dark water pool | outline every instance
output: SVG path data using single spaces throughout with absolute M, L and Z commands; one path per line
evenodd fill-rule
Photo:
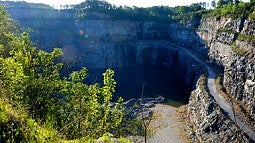
M 126 100 L 133 98 L 140 98 L 143 90 L 143 97 L 152 97 L 163 96 L 166 98 L 166 102 L 171 105 L 176 106 L 182 105 L 187 103 L 190 91 L 189 87 L 185 84 L 181 73 L 174 69 L 170 69 L 154 66 L 132 66 L 134 67 L 114 68 L 115 73 L 115 77 L 114 77 L 117 82 L 116 92 L 114 98 L 122 97 Z M 102 84 L 102 74 L 106 69 L 96 69 L 98 70 L 92 69 L 94 70 L 89 70 L 89 75 L 86 81 L 93 82 L 98 82 Z M 144 85 L 144 90 L 142 89 Z

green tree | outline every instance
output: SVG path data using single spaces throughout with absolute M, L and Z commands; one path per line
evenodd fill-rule
M 46 52 L 38 49 L 31 44 L 28 33 L 23 33 L 20 37 L 11 32 L 2 29 L 1 34 L 10 36 L 11 38 L 0 41 L 0 48 L 10 47 L 9 53 L 5 55 L 0 55 L 0 89 L 5 91 L 8 102 L 3 102 L 5 105 L 0 107 L 0 126 L 2 130 L 0 132 L 0 140 L 3 136 L 7 140 L 26 142 L 39 142 L 41 137 L 43 141 L 53 138 L 52 136 L 62 137 L 63 139 L 92 140 L 100 137 L 108 133 L 113 134 L 116 138 L 124 134 L 122 127 L 126 124 L 123 106 L 123 99 L 119 98 L 117 102 L 113 103 L 112 99 L 115 91 L 116 82 L 114 79 L 114 70 L 108 69 L 103 75 L 104 79 L 102 88 L 98 83 L 88 85 L 84 83 L 88 71 L 85 67 L 79 71 L 72 72 L 69 77 L 60 77 L 60 71 L 63 65 L 60 61 L 62 53 L 61 49 L 56 48 L 51 52 Z M 9 107 L 21 107 L 27 111 L 21 112 L 27 115 L 24 120 L 19 114 L 17 119 L 23 120 L 21 122 L 11 118 L 13 113 L 5 113 L 9 110 L 4 106 L 9 102 L 13 103 Z M 26 136 L 27 132 L 29 139 L 20 140 L 19 136 Z M 10 122 L 15 121 L 15 128 L 9 128 Z M 45 129 L 40 127 L 40 125 L 50 126 L 50 130 Z M 5 12 L 2 16 L 8 17 Z M 47 135 L 42 135 L 44 130 Z M 11 23 L 6 23 L 7 27 Z M 17 135 L 13 135 L 17 130 Z M 10 133 L 6 133 L 10 129 Z M 127 122 L 130 124 L 133 122 Z
M 14 19 L 11 19 L 10 15 L 4 10 L 4 6 L 2 5 L 0 5 L 0 18 L 1 16 L 0 23 L 0 31 L 1 35 L 2 33 L 17 32 L 16 29 L 17 31 L 16 25 L 15 25 L 16 23 L 12 20 Z
M 32 47 L 28 35 L 24 33 L 21 41 L 18 46 L 17 46 L 10 51 L 10 56 L 6 58 L 0 57 L 0 78 L 3 82 L 3 86 L 9 92 L 9 97 L 14 103 L 22 105 L 26 107 L 33 118 L 44 123 L 49 123 L 53 125 L 64 135 L 69 139 L 94 138 L 100 137 L 106 133 L 113 133 L 117 134 L 118 128 L 121 124 L 123 119 L 123 109 L 121 97 L 113 106 L 112 103 L 112 98 L 115 91 L 116 81 L 113 79 L 114 71 L 109 69 L 103 74 L 104 78 L 104 86 L 100 88 L 99 84 L 89 85 L 84 84 L 84 80 L 87 75 L 87 71 L 85 67 L 79 71 L 75 71 L 71 73 L 69 78 L 61 79 L 59 72 L 63 63 L 57 62 L 62 53 L 60 49 L 55 49 L 50 53 L 43 51 L 39 51 Z
M 224 1 L 223 0 L 219 0 L 217 4 L 217 8 L 218 6 L 219 8 L 223 7 L 224 3 Z
M 0 76 L 3 82 L 4 86 L 9 92 L 10 96 L 15 102 L 19 102 L 28 107 L 33 115 L 35 117 L 47 119 L 45 118 L 49 115 L 55 115 L 49 112 L 56 112 L 51 109 L 52 105 L 57 105 L 55 100 L 58 100 L 57 96 L 58 96 L 59 84 L 61 81 L 59 71 L 63 65 L 60 63 L 55 63 L 56 59 L 62 55 L 61 49 L 54 49 L 53 53 L 49 53 L 42 51 L 37 51 L 36 48 L 31 47 L 31 44 L 28 35 L 24 33 L 20 42 L 17 42 L 15 47 L 10 51 L 9 57 L 5 58 L 0 58 L 1 63 L 0 72 Z
M 114 73 L 113 70 L 108 69 L 103 75 L 104 77 L 104 85 L 101 89 L 98 84 L 90 85 L 90 86 L 83 84 L 83 80 L 84 80 L 87 74 L 87 70 L 85 68 L 80 71 L 73 72 L 70 77 L 71 82 L 67 82 L 66 86 L 63 91 L 64 94 L 67 95 L 67 101 L 64 109 L 65 117 L 64 117 L 66 122 L 64 124 L 68 125 L 64 130 L 70 138 L 73 137 L 79 138 L 84 137 L 90 137 L 97 138 L 101 136 L 106 133 L 109 133 L 113 131 L 116 133 L 119 129 L 117 128 L 121 125 L 123 117 L 123 112 L 122 99 L 120 98 L 116 104 L 112 106 L 111 102 L 113 94 L 115 90 L 115 86 L 116 82 L 113 78 Z
M 253 6 L 255 5 L 255 0 L 250 0 L 250 5 Z
M 9 53 L 13 46 L 17 46 L 16 45 L 17 40 L 15 36 L 17 34 L 18 30 L 17 31 L 17 26 L 16 22 L 12 20 L 8 13 L 4 10 L 4 6 L 2 5 L 0 5 L 0 44 L 0 55 L 4 55 L 2 56 L 7 57 Z

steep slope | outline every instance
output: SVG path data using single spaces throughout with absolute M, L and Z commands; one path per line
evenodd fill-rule
M 230 119 L 228 115 L 223 111 L 222 112 L 221 108 L 216 101 L 214 97 L 210 95 L 209 91 L 206 86 L 206 79 L 203 77 L 198 80 L 197 86 L 196 90 L 193 91 L 191 95 L 189 105 L 188 112 L 191 122 L 193 126 L 193 134 L 198 138 L 193 141 L 196 142 L 213 142 L 217 143 L 218 142 L 252 142 L 252 140 L 249 140 L 249 137 L 245 136 L 238 125 L 236 125 L 234 121 Z
M 202 77 L 197 81 L 196 89 L 192 92 L 189 103 L 189 108 L 188 113 L 193 125 L 194 125 L 194 129 L 199 140 L 201 143 L 204 139 L 207 143 L 208 141 L 219 142 L 226 142 L 230 137 L 234 142 L 239 140 L 244 142 L 249 141 L 255 141 L 255 132 L 253 127 L 248 124 L 246 119 L 242 118 L 240 113 L 236 112 L 232 104 L 224 98 L 218 90 L 215 81 L 217 74 L 210 66 L 210 65 L 199 59 L 187 49 L 184 49 L 185 54 L 191 57 L 195 61 L 199 63 L 204 66 L 207 71 L 207 75 L 206 79 Z M 234 128 L 230 126 L 234 126 L 236 129 L 232 130 L 227 128 Z M 230 122 L 225 125 L 224 126 L 225 122 Z M 212 136 L 210 138 L 207 133 Z M 224 125 L 222 129 L 221 124 Z M 228 133 L 224 132 L 226 129 Z M 212 110 L 216 110 L 215 112 Z M 210 128 L 210 130 L 207 129 Z
M 203 20 L 199 29 L 199 33 L 203 39 L 205 39 L 209 44 L 209 55 L 211 59 L 216 61 L 220 65 L 224 68 L 224 85 L 228 93 L 241 102 L 248 112 L 250 112 L 254 117 L 255 100 L 254 95 L 255 97 L 255 56 L 254 25 L 255 21 L 250 19 L 238 19 L 224 18 L 217 20 L 214 18 L 209 18 Z

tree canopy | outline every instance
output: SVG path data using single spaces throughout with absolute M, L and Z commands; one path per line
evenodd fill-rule
M 217 7 L 209 13 L 207 15 L 211 16 L 215 16 L 219 18 L 222 17 L 240 18 L 250 18 L 254 17 L 253 15 L 254 9 L 255 7 L 253 2 L 252 1 L 248 2 L 242 2 L 238 0 L 232 1 L 234 0 L 219 0 L 217 4 Z

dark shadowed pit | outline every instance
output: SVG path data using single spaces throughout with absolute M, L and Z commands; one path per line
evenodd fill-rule
M 115 97 L 122 97 L 126 100 L 133 98 L 141 98 L 142 92 L 144 97 L 151 97 L 164 96 L 166 99 L 166 103 L 175 106 L 179 106 L 188 103 L 189 95 L 191 91 L 191 87 L 188 87 L 185 83 L 183 78 L 181 74 L 178 70 L 165 68 L 158 66 L 128 66 L 130 67 L 115 68 L 115 77 L 114 77 L 117 82 Z M 102 74 L 104 71 L 104 69 L 93 69 L 89 70 L 89 75 L 86 80 L 88 83 L 98 82 L 102 81 Z M 144 85 L 144 90 L 143 88 Z

